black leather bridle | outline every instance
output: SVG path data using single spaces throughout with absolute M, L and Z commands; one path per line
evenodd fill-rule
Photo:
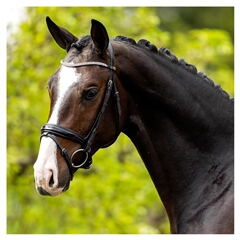
M 116 102 L 118 117 L 118 121 L 117 134 L 119 133 L 121 113 L 120 100 L 119 93 L 117 89 L 116 83 L 114 80 L 114 72 L 116 69 L 114 65 L 114 55 L 113 48 L 110 42 L 108 47 L 110 54 L 110 65 L 100 62 L 93 62 L 71 63 L 67 63 L 62 60 L 61 63 L 62 65 L 67 67 L 74 68 L 85 66 L 97 66 L 104 67 L 110 69 L 110 77 L 108 81 L 103 102 L 100 110 L 88 134 L 84 137 L 78 133 L 70 129 L 61 126 L 56 124 L 45 124 L 41 129 L 41 137 L 49 137 L 56 143 L 60 150 L 62 155 L 66 162 L 70 172 L 71 180 L 73 180 L 74 168 L 83 168 L 87 169 L 91 167 L 92 163 L 91 150 L 91 146 L 95 136 L 102 116 L 108 103 L 108 101 L 111 95 L 112 89 L 114 90 L 114 95 Z M 80 143 L 83 148 L 76 150 L 70 157 L 65 148 L 59 142 L 56 137 L 68 139 L 75 142 Z M 74 165 L 72 161 L 73 157 L 80 152 L 85 153 L 85 159 L 82 163 L 78 165 Z

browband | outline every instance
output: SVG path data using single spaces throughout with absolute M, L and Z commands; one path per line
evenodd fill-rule
M 85 66 L 101 66 L 115 71 L 117 69 L 115 68 L 117 67 L 113 66 L 100 62 L 92 62 L 76 63 L 68 63 L 62 60 L 60 61 L 61 65 L 72 68 L 75 68 Z

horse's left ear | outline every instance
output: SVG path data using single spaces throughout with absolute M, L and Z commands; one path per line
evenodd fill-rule
M 96 20 L 92 19 L 91 21 L 92 25 L 91 30 L 91 37 L 95 45 L 97 53 L 100 55 L 108 48 L 109 40 L 108 34 L 106 29 L 103 24 Z

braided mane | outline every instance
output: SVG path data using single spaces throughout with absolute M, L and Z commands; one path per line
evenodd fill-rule
M 187 69 L 189 71 L 199 76 L 213 87 L 218 90 L 222 94 L 224 98 L 229 99 L 231 99 L 230 98 L 229 94 L 222 89 L 220 85 L 214 83 L 214 81 L 207 76 L 204 72 L 198 72 L 196 66 L 193 65 L 188 63 L 183 59 L 178 59 L 169 49 L 162 47 L 159 49 L 154 45 L 149 42 L 148 40 L 142 39 L 137 42 L 134 39 L 123 36 L 118 36 L 113 39 L 115 41 L 119 41 L 123 42 L 127 44 L 135 45 L 149 50 L 150 51 L 161 55 L 168 59 L 172 62 L 180 65 Z

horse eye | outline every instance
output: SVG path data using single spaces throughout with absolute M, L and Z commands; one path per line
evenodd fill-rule
M 85 98 L 89 100 L 94 99 L 96 96 L 98 92 L 97 89 L 93 89 L 89 90 L 86 94 L 86 97 Z

